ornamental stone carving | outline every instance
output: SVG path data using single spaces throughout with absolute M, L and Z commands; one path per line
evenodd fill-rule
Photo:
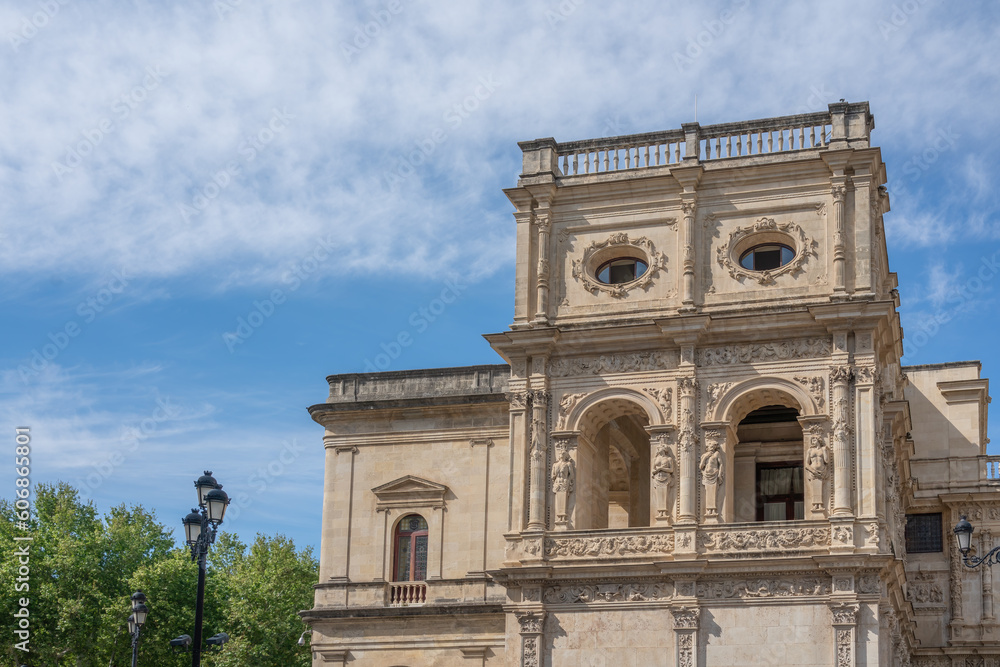
M 560 398 L 559 405 L 559 412 L 556 430 L 564 430 L 567 426 L 567 422 L 569 415 L 576 404 L 585 394 L 583 393 L 569 393 L 564 395 Z
M 716 599 L 773 598 L 777 597 L 820 596 L 831 594 L 830 580 L 816 577 L 801 578 L 773 579 L 762 578 L 750 579 L 736 579 L 716 581 L 698 581 L 697 594 L 699 598 Z
M 728 241 L 717 248 L 717 260 L 720 266 L 726 269 L 732 278 L 742 283 L 749 278 L 761 285 L 775 285 L 775 278 L 785 274 L 796 275 L 801 272 L 809 256 L 816 256 L 817 243 L 805 234 L 801 227 L 794 223 L 778 223 L 772 218 L 761 217 L 749 227 L 736 227 L 730 234 Z M 795 245 L 795 257 L 788 263 L 775 269 L 764 271 L 749 270 L 740 265 L 736 250 L 748 250 L 743 242 L 751 236 L 760 236 L 762 240 L 767 239 L 774 242 L 775 237 L 786 237 L 788 245 Z
M 670 611 L 673 621 L 673 627 L 676 629 L 697 629 L 699 622 L 699 614 L 700 610 L 696 608 L 690 608 L 682 605 L 681 607 L 671 608 Z
M 519 625 L 519 632 L 527 634 L 540 634 L 543 629 L 544 615 L 534 612 L 520 613 L 517 617 Z
M 708 552 L 738 552 L 737 555 L 749 552 L 769 552 L 798 551 L 804 549 L 826 547 L 830 545 L 830 528 L 789 528 L 787 529 L 737 530 L 732 529 L 707 531 L 699 534 L 698 541 L 701 548 Z
M 738 344 L 702 349 L 698 353 L 700 366 L 715 366 L 773 361 L 781 361 L 800 358 L 820 358 L 829 356 L 831 352 L 831 344 L 829 338 L 805 338 L 763 343 Z
M 810 446 L 806 452 L 804 466 L 807 472 L 807 481 L 809 485 L 809 495 L 811 499 L 811 509 L 815 512 L 823 512 L 826 508 L 825 496 L 823 492 L 824 482 L 828 475 L 830 457 L 828 449 L 821 436 L 814 432 L 808 436 Z
M 614 354 L 586 357 L 557 358 L 550 362 L 549 373 L 550 377 L 558 377 L 651 371 L 672 369 L 677 366 L 677 352 L 649 351 L 623 354 Z
M 795 376 L 794 380 L 804 386 L 810 393 L 816 403 L 817 409 L 822 410 L 825 405 L 825 386 L 824 379 L 819 376 Z
M 669 422 L 672 421 L 672 388 L 644 388 L 645 392 L 654 398 L 662 413 L 665 421 Z
M 508 392 L 506 396 L 510 404 L 511 410 L 522 410 L 527 407 L 529 396 L 528 392 L 521 391 L 519 392 Z
M 706 450 L 700 460 L 699 465 L 705 490 L 706 505 L 705 514 L 707 519 L 717 519 L 718 515 L 717 504 L 720 487 L 724 480 L 724 469 L 725 461 L 719 447 L 719 442 L 721 435 L 720 431 L 711 430 L 705 432 L 706 440 Z
M 735 383 L 731 382 L 724 382 L 720 383 L 715 383 L 709 386 L 708 391 L 708 400 L 705 411 L 706 413 L 711 415 L 719 401 L 725 394 Z
M 568 520 L 567 510 L 570 495 L 573 491 L 575 483 L 575 462 L 571 459 L 567 449 L 561 449 L 559 459 L 553 464 L 551 476 L 552 489 L 555 494 L 555 511 L 557 524 L 566 524 Z
M 656 519 L 665 519 L 668 523 L 671 516 L 673 500 L 671 491 L 674 485 L 675 461 L 667 443 L 661 440 L 651 466 L 651 474 L 656 515 Z
M 909 580 L 907 588 L 907 600 L 916 605 L 925 606 L 944 606 L 944 593 L 942 582 L 933 574 L 925 572 L 918 572 Z
M 666 269 L 667 258 L 663 253 L 657 252 L 652 242 L 646 237 L 630 239 L 627 233 L 614 233 L 605 241 L 595 242 L 583 250 L 582 255 L 572 260 L 572 276 L 583 285 L 585 289 L 595 295 L 601 292 L 607 293 L 616 298 L 623 298 L 632 290 L 637 288 L 648 289 L 659 272 Z M 594 258 L 599 255 L 604 256 L 608 260 L 624 256 L 636 255 L 647 263 L 647 270 L 639 277 L 627 283 L 607 284 L 599 282 L 592 274 L 601 262 Z
M 573 586 L 556 586 L 545 590 L 544 601 L 548 604 L 578 604 L 655 601 L 670 599 L 672 595 L 669 584 L 661 583 L 620 583 L 616 584 L 581 585 Z
M 545 556 L 550 557 L 597 557 L 620 556 L 651 553 L 668 553 L 673 551 L 673 534 L 660 534 L 656 535 L 618 536 L 581 538 L 545 538 Z

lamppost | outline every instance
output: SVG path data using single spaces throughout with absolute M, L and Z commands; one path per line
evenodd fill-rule
M 992 566 L 1000 562 L 1000 546 L 994 548 L 980 557 L 968 555 L 971 549 L 971 540 L 974 529 L 971 523 L 967 521 L 966 516 L 962 515 L 954 530 L 957 540 L 959 550 L 962 556 L 962 561 L 968 568 L 975 568 L 984 563 L 988 566 Z
M 187 543 L 191 548 L 191 560 L 198 563 L 199 569 L 196 604 L 195 633 L 192 642 L 192 667 L 201 667 L 202 629 L 207 556 L 210 545 L 214 543 L 217 530 L 223 519 L 229 500 L 221 485 L 214 478 L 211 471 L 206 471 L 195 483 L 200 509 L 195 509 L 183 519 Z
M 146 604 L 147 599 L 145 595 L 142 591 L 137 591 L 131 595 L 132 608 L 133 612 L 128 619 L 129 631 L 131 635 L 132 657 L 131 667 L 137 667 L 138 663 L 138 651 L 140 635 L 141 630 L 146 621 L 149 610 Z

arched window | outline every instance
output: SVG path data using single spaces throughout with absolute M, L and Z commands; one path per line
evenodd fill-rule
M 422 581 L 426 579 L 427 567 L 428 524 L 420 515 L 412 514 L 404 517 L 397 525 L 395 533 L 395 544 L 394 581 Z

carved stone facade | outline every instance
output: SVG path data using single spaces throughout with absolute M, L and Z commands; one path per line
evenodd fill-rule
M 319 580 L 313 608 L 302 615 L 312 629 L 313 667 L 348 664 L 362 667 L 469 664 L 499 667 L 555 667 L 586 664 L 681 666 L 790 664 L 831 666 L 998 665 L 1000 640 L 992 571 L 966 568 L 952 546 L 951 527 L 963 513 L 976 525 L 975 553 L 991 550 L 1000 531 L 1000 461 L 986 455 L 987 384 L 975 362 L 903 367 L 896 276 L 888 271 L 882 218 L 890 209 L 880 151 L 869 143 L 874 124 L 867 103 L 837 103 L 820 113 L 568 143 L 545 139 L 521 143 L 525 158 L 517 186 L 505 191 L 513 205 L 518 250 L 514 318 L 509 330 L 485 336 L 505 363 L 491 366 L 331 376 L 329 400 L 309 410 L 325 429 L 326 473 Z

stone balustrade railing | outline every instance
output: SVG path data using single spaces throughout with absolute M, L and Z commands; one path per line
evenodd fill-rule
M 399 582 L 387 584 L 387 601 L 390 606 L 404 606 L 420 604 L 425 604 L 427 597 L 427 585 L 423 582 Z
M 987 456 L 983 458 L 983 475 L 982 479 L 989 481 L 1000 482 L 1000 456 L 994 456 Z
M 752 158 L 780 153 L 868 147 L 874 123 L 867 103 L 840 103 L 830 104 L 828 111 L 741 122 L 702 126 L 697 123 L 683 124 L 682 129 L 560 143 L 551 138 L 519 143 L 524 153 L 522 178 L 548 179 L 599 175 L 638 170 L 667 170 L 680 166 L 692 166 L 704 162 L 736 158 Z

